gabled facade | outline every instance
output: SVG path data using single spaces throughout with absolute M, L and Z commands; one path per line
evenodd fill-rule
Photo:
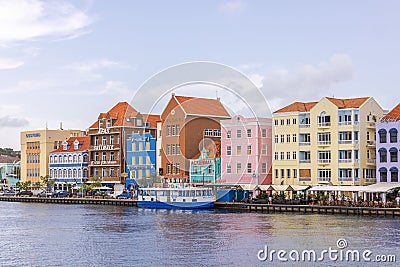
M 241 116 L 236 116 L 231 119 L 221 121 L 221 130 L 222 134 L 221 141 L 221 147 L 222 183 L 233 184 L 245 184 L 262 185 L 271 184 L 272 180 L 272 149 L 271 145 L 272 125 L 270 118 L 245 118 Z
M 189 159 L 193 159 L 195 155 L 200 152 L 202 140 L 206 138 L 211 141 L 216 143 L 220 142 L 221 133 L 219 120 L 223 119 L 227 119 L 231 117 L 222 104 L 219 99 L 212 99 L 178 96 L 172 94 L 171 98 L 161 116 L 161 137 L 162 141 L 161 154 L 161 165 L 159 168 L 159 173 L 165 181 L 174 182 L 189 182 L 189 170 L 190 164 Z
M 377 165 L 376 169 L 377 171 L 376 175 L 378 184 L 380 182 L 399 182 L 398 174 L 400 167 L 400 163 L 398 155 L 400 148 L 400 140 L 399 136 L 400 126 L 400 103 L 395 108 L 390 111 L 381 121 L 376 124 L 376 155 L 377 155 L 376 159 Z
M 274 132 L 273 147 L 274 151 L 273 160 L 273 184 L 306 185 L 324 184 L 343 185 L 363 185 L 376 182 L 375 175 L 375 123 L 383 117 L 383 110 L 372 97 L 345 99 L 339 99 L 326 97 L 317 102 L 302 103 L 296 102 L 273 113 L 274 123 L 273 128 Z
M 88 176 L 88 157 L 89 139 L 88 135 L 83 137 L 72 137 L 62 143 L 60 147 L 49 154 L 49 174 L 52 179 L 55 179 L 55 189 L 65 190 L 73 184 L 78 185 L 87 182 Z
M 125 149 L 124 145 L 129 137 L 135 133 L 141 134 L 148 132 L 154 135 L 156 127 L 152 115 L 145 114 L 141 114 L 126 102 L 120 102 L 105 113 L 100 113 L 96 121 L 89 129 L 90 144 L 89 149 L 89 179 L 96 180 L 109 184 L 116 183 L 125 183 L 127 174 L 126 169 Z

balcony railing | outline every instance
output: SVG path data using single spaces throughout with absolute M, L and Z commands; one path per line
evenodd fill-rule
M 318 145 L 321 146 L 326 146 L 331 144 L 331 141 L 318 141 Z
M 375 146 L 376 145 L 376 141 L 372 140 L 368 140 L 367 142 L 367 146 Z
M 299 145 L 302 146 L 306 146 L 310 145 L 310 142 L 299 142 Z
M 299 180 L 300 182 L 305 181 L 311 181 L 311 177 L 299 177 Z
M 120 161 L 118 160 L 104 160 L 106 161 L 100 160 L 102 161 L 98 160 L 100 161 L 90 161 L 90 166 L 118 166 L 120 165 Z
M 370 164 L 375 164 L 376 163 L 376 159 L 367 159 L 367 163 Z
M 338 180 L 339 182 L 343 181 L 344 182 L 353 181 L 353 178 L 351 177 L 339 177 Z
M 322 123 L 318 123 L 318 127 L 327 127 L 331 126 L 331 123 L 329 122 L 324 122 Z
M 352 140 L 339 140 L 338 143 L 341 144 L 352 144 Z
M 310 124 L 299 124 L 299 128 L 309 128 L 310 126 Z
M 299 163 L 311 163 L 311 160 L 309 159 L 301 159 L 300 158 Z
M 319 177 L 317 178 L 318 182 L 330 182 L 331 181 L 331 177 Z
M 377 179 L 375 178 L 365 178 L 365 181 L 368 183 L 376 183 L 377 181 Z
M 350 159 L 339 159 L 338 162 L 341 163 L 348 163 L 352 162 L 352 161 L 351 157 Z
M 321 164 L 329 164 L 331 161 L 331 159 L 318 159 L 318 163 Z

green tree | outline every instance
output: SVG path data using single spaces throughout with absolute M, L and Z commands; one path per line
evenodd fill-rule
M 23 182 L 17 182 L 16 186 L 21 190 L 27 190 L 31 188 L 31 181 L 25 181 Z
M 58 180 L 54 178 L 53 178 L 49 175 L 45 175 L 47 176 L 40 176 L 41 182 L 42 180 L 42 184 L 46 189 L 48 191 L 52 191 L 52 187 L 53 189 L 55 182 Z

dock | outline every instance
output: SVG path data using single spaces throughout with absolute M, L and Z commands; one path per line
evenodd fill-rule
M 91 198 L 57 198 L 35 197 L 0 196 L 0 201 L 13 202 L 17 202 L 40 203 L 63 204 L 76 204 L 99 205 L 103 205 L 124 206 L 137 206 L 137 201 L 130 199 L 113 199 Z
M 400 217 L 400 208 L 385 208 L 363 207 L 332 206 L 323 206 L 301 205 L 261 204 L 240 203 L 222 202 L 215 202 L 215 208 L 220 209 L 234 210 L 241 211 L 251 212 L 274 213 L 289 213 L 312 214 L 329 214 L 333 215 L 337 214 L 342 215 L 375 216 L 396 217 Z

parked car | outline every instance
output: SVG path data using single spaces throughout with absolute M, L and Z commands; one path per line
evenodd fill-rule
M 17 193 L 17 196 L 33 196 L 33 192 L 31 191 L 23 190 L 25 191 L 21 191 Z
M 124 192 L 116 196 L 117 199 L 127 199 L 131 196 L 130 195 L 128 192 Z
M 39 197 L 49 197 L 53 196 L 53 193 L 51 192 L 45 191 L 43 191 L 38 194 L 36 195 Z
M 15 196 L 17 192 L 15 191 L 2 191 L 4 192 L 0 192 L 0 196 Z
M 61 192 L 56 192 L 51 195 L 54 197 L 69 197 L 70 195 L 70 193 L 66 191 L 59 191 Z

